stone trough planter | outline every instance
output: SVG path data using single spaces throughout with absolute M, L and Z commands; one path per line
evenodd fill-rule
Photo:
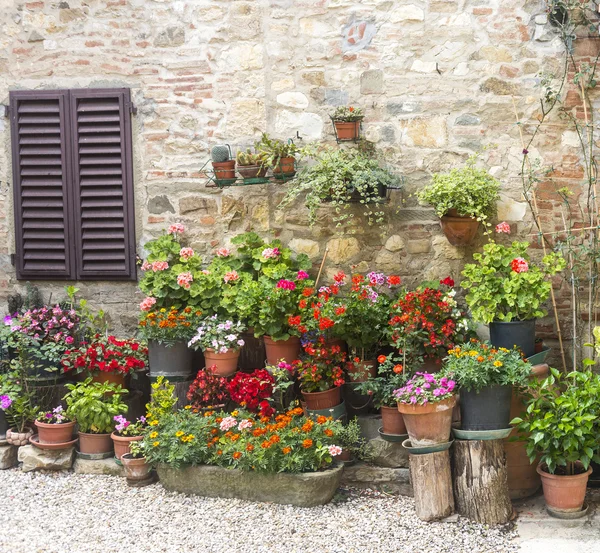
M 325 504 L 331 501 L 341 481 L 343 466 L 339 465 L 321 472 L 294 474 L 284 473 L 272 474 L 251 472 L 205 465 L 193 466 L 177 469 L 160 464 L 157 468 L 159 479 L 165 489 L 187 494 L 193 494 L 209 497 L 236 498 L 258 502 L 271 502 L 281 504 L 288 504 L 303 507 L 311 507 Z

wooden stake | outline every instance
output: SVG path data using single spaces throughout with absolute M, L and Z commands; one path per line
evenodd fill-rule
M 318 287 L 318 283 L 328 254 L 329 249 L 327 248 L 326 247 L 323 257 L 315 283 L 315 288 L 317 291 Z
M 576 296 L 575 285 L 574 272 L 573 274 L 574 267 L 572 251 L 570 251 L 569 256 L 569 266 L 571 273 L 572 302 L 573 331 L 573 338 L 572 336 L 573 344 L 572 350 L 573 362 L 573 369 L 576 370 L 576 362 L 577 356 L 575 344 L 576 344 L 577 328 L 577 311 Z M 564 212 L 561 208 L 561 214 L 565 231 L 567 233 L 567 227 L 566 220 L 564 214 Z

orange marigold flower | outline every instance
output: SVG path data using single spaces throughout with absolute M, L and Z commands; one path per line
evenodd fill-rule
M 218 454 L 216 455 L 220 455 L 219 456 L 223 454 L 223 451 L 219 449 L 216 453 Z
M 310 439 L 305 439 L 302 443 L 303 448 L 308 449 L 313 446 L 313 441 Z
M 333 432 L 331 429 L 325 429 L 324 432 L 325 435 L 329 437 L 332 437 L 334 433 Z
M 240 452 L 235 452 L 232 457 L 237 460 L 238 459 L 242 457 L 242 453 Z
M 255 437 L 259 437 L 265 433 L 266 432 L 264 429 L 258 428 L 252 431 L 253 436 Z
M 282 449 L 282 453 L 285 455 L 289 454 L 291 451 L 291 447 L 285 447 L 283 448 Z
M 265 441 L 262 442 L 261 447 L 261 448 L 266 449 L 270 448 L 272 444 L 271 443 L 271 442 L 265 440 Z
M 248 452 L 252 452 L 254 449 L 254 445 L 252 444 L 247 444 L 246 449 Z
M 211 434 L 214 435 L 218 434 L 218 429 L 214 428 L 211 430 Z
M 484 361 L 484 357 L 482 356 L 478 356 L 477 359 L 478 362 L 482 362 Z
M 272 436 L 271 436 L 269 441 L 274 444 L 280 442 L 280 438 L 279 435 L 275 434 Z
M 326 421 L 327 423 L 327 417 L 323 416 L 324 415 L 319 415 L 316 420 L 317 423 L 320 424 L 324 424 Z
M 307 421 L 301 428 L 303 432 L 310 432 L 312 429 L 314 425 L 313 421 L 311 420 L 307 420 Z

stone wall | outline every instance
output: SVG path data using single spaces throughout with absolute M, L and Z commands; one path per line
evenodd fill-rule
M 511 97 L 520 113 L 530 118 L 539 105 L 536 72 L 556 69 L 560 43 L 546 18 L 543 1 L 519 0 L 176 0 L 89 0 L 43 1 L 0 0 L 0 102 L 7 103 L 9 89 L 130 86 L 138 112 L 134 119 L 135 182 L 138 246 L 176 220 L 187 224 L 192 247 L 207 255 L 241 230 L 273 233 L 318 263 L 328 247 L 327 272 L 357 264 L 359 270 L 375 267 L 400 273 L 408 283 L 451 274 L 455 279 L 471 251 L 452 248 L 443 236 L 434 212 L 418 205 L 410 193 L 427 182 L 432 172 L 452 168 L 482 146 L 494 143 L 497 147 L 484 153 L 492 173 L 504 183 L 499 218 L 511 222 L 515 231 L 524 234 L 532 232 L 519 176 L 522 153 Z M 352 229 L 335 230 L 329 210 L 322 208 L 318 225 L 310 230 L 302 203 L 284 211 L 277 208 L 286 185 L 274 184 L 222 190 L 207 188 L 202 169 L 212 145 L 227 142 L 235 148 L 250 145 L 264 130 L 281 139 L 300 136 L 299 145 L 314 140 L 333 142 L 333 134 L 328 115 L 336 105 L 351 103 L 365 108 L 364 135 L 379 147 L 388 162 L 405 177 L 405 192 L 392 194 L 383 226 L 371 229 L 357 219 Z M 20 287 L 8 258 L 13 246 L 9 120 L 0 118 L 0 296 Z M 117 326 L 132 324 L 140 297 L 133 284 L 84 283 L 82 293 L 111 312 Z M 563 170 L 563 178 L 578 178 L 578 161 L 572 137 L 557 120 L 538 142 L 544 147 L 531 154 Z M 44 290 L 58 292 L 63 283 L 42 283 Z

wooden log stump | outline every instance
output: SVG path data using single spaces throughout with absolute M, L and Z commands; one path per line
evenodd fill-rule
M 513 511 L 508 489 L 505 454 L 502 440 L 454 440 L 454 448 L 452 474 L 454 482 L 454 494 L 457 513 L 479 523 L 493 525 L 507 523 L 510 519 Z
M 454 496 L 453 498 L 449 450 L 429 454 L 409 455 L 410 475 L 414 493 L 416 513 L 421 520 L 432 521 L 441 519 L 450 516 L 454 510 Z

